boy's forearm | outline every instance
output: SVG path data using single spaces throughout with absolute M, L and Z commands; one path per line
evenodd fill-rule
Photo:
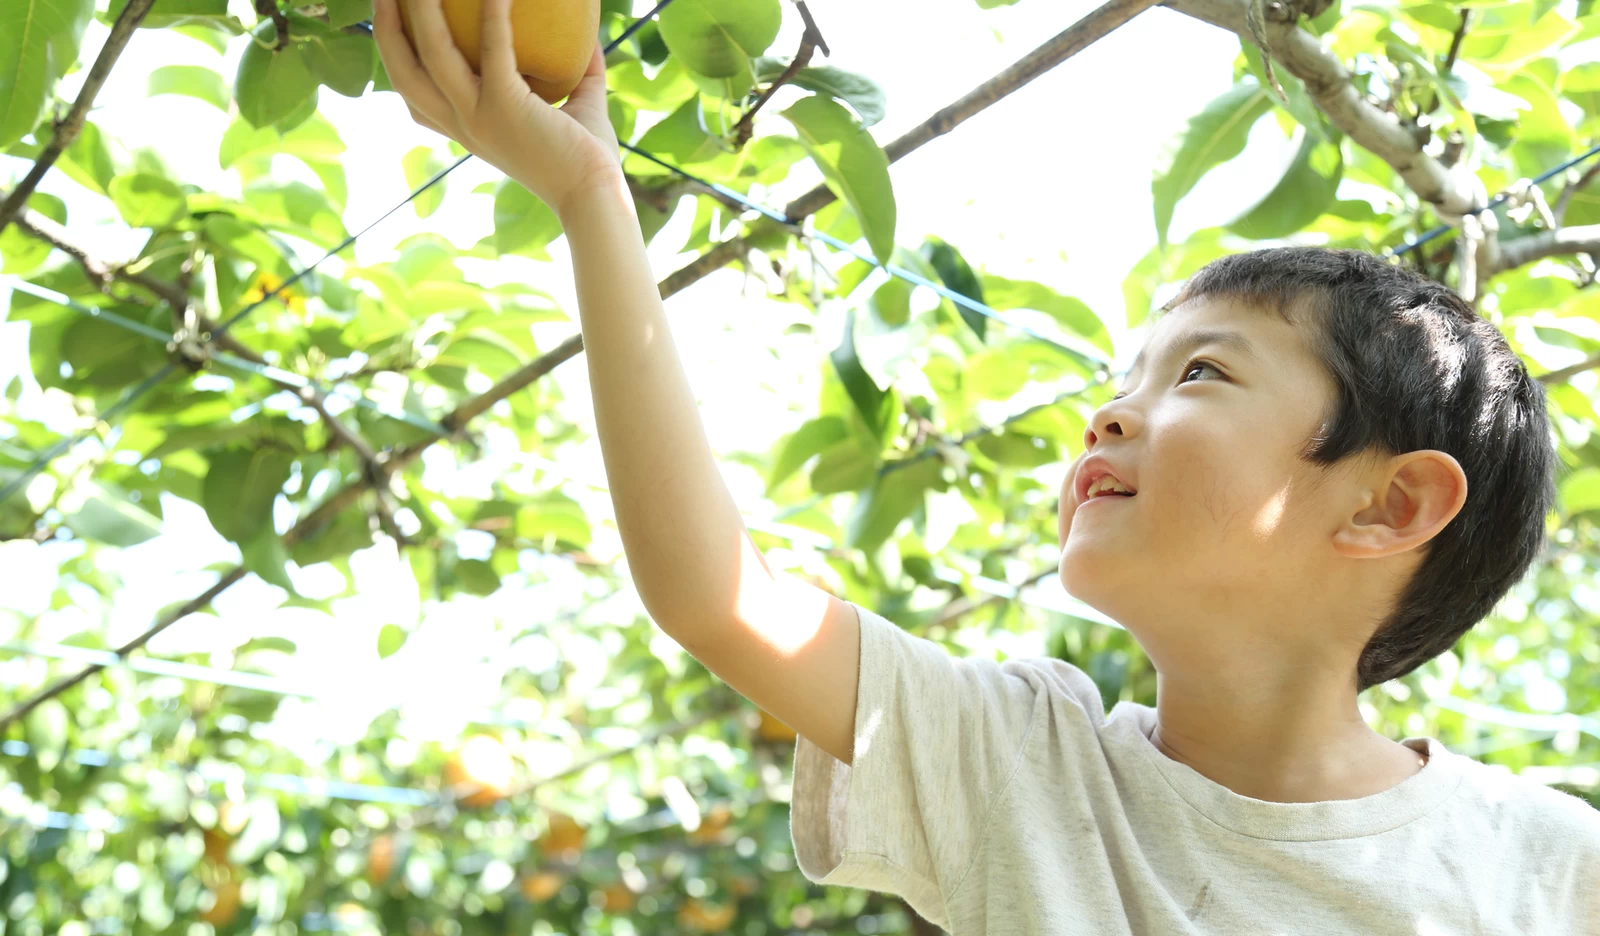
M 562 222 L 571 250 L 596 421 L 617 521 L 632 576 L 644 604 L 659 625 L 684 644 L 703 635 L 679 632 L 701 621 L 714 622 L 736 602 L 741 566 L 749 573 L 750 550 L 740 512 L 717 467 L 692 390 L 673 339 L 630 196 L 621 183 L 593 191 L 566 209 Z

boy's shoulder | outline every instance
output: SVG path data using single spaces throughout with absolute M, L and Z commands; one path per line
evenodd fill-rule
M 1575 845 L 1596 860 L 1600 860 L 1600 810 L 1581 797 L 1511 771 L 1503 766 L 1485 764 L 1460 755 L 1450 755 L 1462 759 L 1461 770 L 1468 804 L 1497 827 L 1548 845 L 1552 836 Z

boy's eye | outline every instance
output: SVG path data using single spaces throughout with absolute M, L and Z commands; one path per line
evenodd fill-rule
M 1198 372 L 1203 372 L 1208 370 L 1220 376 L 1221 372 L 1216 366 L 1206 361 L 1197 359 L 1186 365 L 1183 378 L 1179 383 L 1188 382 L 1192 375 Z

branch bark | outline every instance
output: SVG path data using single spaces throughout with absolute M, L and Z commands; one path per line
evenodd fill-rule
M 1002 72 L 939 112 L 885 148 L 892 163 L 951 130 L 1152 6 L 1157 0 L 1110 0 Z M 457 430 L 478 415 L 582 351 L 581 332 L 505 379 L 483 395 L 464 404 L 440 421 L 447 429 Z M 658 286 L 664 300 L 745 253 L 753 233 L 720 243 L 662 281 Z M 316 533 L 337 514 L 356 501 L 369 484 L 365 479 L 340 488 L 286 531 L 283 537 L 286 548 Z M 214 597 L 246 575 L 243 565 L 231 569 L 210 589 L 182 607 L 161 617 L 152 627 L 117 652 L 120 657 L 141 646 L 182 617 L 208 604 Z M 105 667 L 92 664 L 77 674 L 42 690 L 0 718 L 0 732 L 43 702 L 60 694 Z M 794 223 L 835 200 L 836 196 L 823 185 L 789 204 L 785 214 Z M 394 450 L 387 467 L 391 471 L 399 470 L 421 455 L 436 439 Z
M 1416 195 L 1443 215 L 1457 216 L 1482 206 L 1474 180 L 1464 173 L 1452 173 L 1436 159 L 1424 152 L 1412 131 L 1397 118 L 1365 100 L 1353 84 L 1350 73 L 1338 59 L 1298 25 L 1269 22 L 1263 26 L 1270 37 L 1272 49 L 1280 64 L 1304 83 L 1307 93 L 1335 126 L 1394 168 Z M 1248 0 L 1165 0 L 1166 7 L 1233 32 L 1247 40 L 1251 35 L 1246 21 Z
M 1549 385 L 1563 382 L 1580 373 L 1600 367 L 1600 354 L 1575 364 L 1539 375 L 1535 378 L 1540 382 Z
M 17 216 L 46 173 L 75 140 L 80 132 L 95 98 L 136 29 L 154 4 L 156 0 L 129 0 L 116 22 L 89 73 L 71 110 L 55 127 L 51 141 L 40 154 L 23 180 L 0 205 L 0 231 L 4 230 Z
M 1600 225 L 1584 225 L 1559 228 L 1552 231 L 1545 231 L 1500 244 L 1498 262 L 1493 272 L 1499 273 L 1550 257 L 1580 253 L 1600 253 Z

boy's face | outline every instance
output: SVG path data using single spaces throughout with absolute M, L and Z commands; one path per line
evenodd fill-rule
M 1186 608 L 1222 613 L 1239 602 L 1275 602 L 1323 579 L 1334 556 L 1329 541 L 1350 494 L 1340 472 L 1303 461 L 1300 454 L 1328 414 L 1336 388 L 1299 329 L 1273 311 L 1244 306 L 1230 299 L 1200 299 L 1182 305 L 1157 322 L 1115 399 L 1097 410 L 1086 433 L 1086 449 L 1066 475 L 1060 500 L 1061 576 L 1067 591 L 1130 626 L 1144 620 L 1181 618 Z M 1107 469 L 1135 494 L 1084 498 L 1083 481 Z

